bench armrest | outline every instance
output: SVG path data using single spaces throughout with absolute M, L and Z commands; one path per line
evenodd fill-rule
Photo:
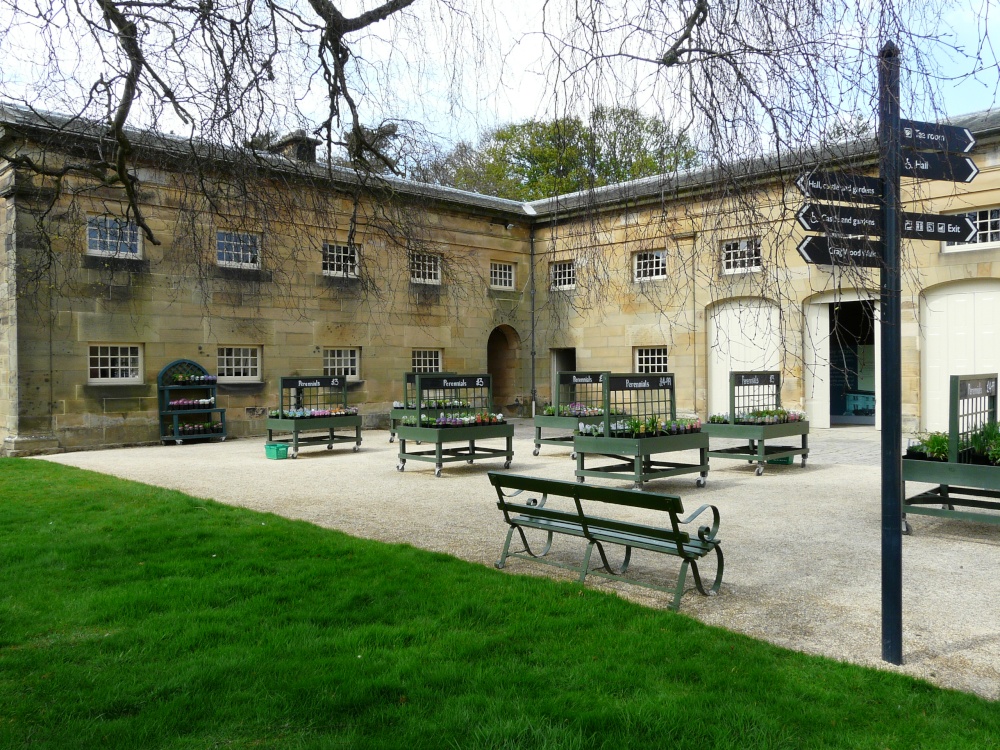
M 547 493 L 541 495 L 540 499 L 528 498 L 525 503 L 526 506 L 536 507 L 540 508 L 544 506 L 547 499 Z M 513 498 L 526 491 L 523 489 L 518 489 L 508 493 L 501 487 L 497 485 L 497 493 L 504 498 Z
M 692 513 L 686 518 L 679 521 L 680 524 L 689 524 L 706 511 L 710 510 L 713 517 L 712 527 L 700 526 L 698 532 L 698 537 L 703 541 L 713 541 L 717 535 L 720 523 L 720 514 L 718 508 L 712 505 L 705 504 L 701 506 Z

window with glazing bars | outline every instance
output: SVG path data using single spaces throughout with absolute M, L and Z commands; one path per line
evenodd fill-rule
M 633 254 L 633 260 L 634 280 L 638 281 L 665 278 L 667 274 L 666 265 L 666 256 L 664 251 L 647 251 Z
M 440 350 L 413 350 L 411 360 L 412 365 L 410 369 L 414 372 L 428 373 L 441 371 L 441 354 Z
M 141 345 L 91 345 L 89 349 L 88 368 L 88 383 L 94 383 L 121 384 L 125 383 L 138 384 L 142 382 L 142 368 Z
M 350 381 L 355 381 L 359 379 L 359 349 L 353 348 L 346 349 L 324 349 L 323 353 L 324 369 L 324 375 L 329 376 L 343 375 Z
M 668 360 L 667 349 L 663 347 L 640 347 L 635 349 L 635 365 L 637 373 L 663 373 L 668 372 Z
M 515 285 L 514 270 L 514 264 L 510 263 L 496 262 L 490 262 L 490 286 L 495 288 L 506 289 L 514 289 Z
M 87 226 L 87 254 L 95 255 L 134 258 L 138 258 L 140 254 L 140 245 L 138 229 L 134 222 L 119 218 L 104 216 L 88 217 Z
M 727 242 L 722 245 L 722 273 L 727 274 L 732 274 L 758 270 L 762 269 L 762 259 L 761 244 L 759 238 L 753 238 Z
M 260 263 L 259 252 L 260 240 L 256 234 L 227 231 L 218 231 L 217 236 L 217 262 L 221 266 L 244 268 L 259 268 Z
M 412 283 L 433 284 L 441 284 L 441 260 L 440 256 L 432 254 L 416 253 L 411 253 L 409 257 L 410 280 Z
M 565 289 L 573 289 L 575 286 L 575 263 L 572 259 L 568 261 L 557 261 L 550 264 L 551 288 L 556 290 Z
M 976 226 L 976 236 L 968 242 L 949 241 L 946 246 L 953 247 L 966 247 L 973 245 L 988 243 L 1000 243 L 1000 207 L 993 207 L 970 212 L 964 215 L 971 219 Z
M 358 273 L 358 251 L 356 246 L 350 245 L 341 245 L 324 242 L 322 249 L 322 274 L 328 276 L 350 278 L 356 278 Z
M 220 380 L 237 381 L 260 381 L 260 347 L 245 347 L 235 346 L 233 347 L 218 347 L 217 354 L 217 373 Z

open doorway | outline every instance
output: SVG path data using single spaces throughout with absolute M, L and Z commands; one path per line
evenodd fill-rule
M 829 357 L 830 367 L 829 386 L 830 424 L 860 424 L 875 425 L 876 397 L 875 314 L 873 301 L 843 301 L 829 304 Z
M 577 370 L 576 357 L 576 353 L 575 348 L 551 348 L 550 353 L 551 370 L 550 373 L 550 403 L 554 403 L 558 385 L 557 373 L 562 372 L 572 372 Z
M 524 403 L 518 390 L 518 353 L 520 345 L 520 338 L 516 330 L 506 325 L 500 325 L 492 331 L 487 341 L 487 369 L 492 379 L 494 410 L 499 412 L 502 408 L 504 414 L 519 416 Z

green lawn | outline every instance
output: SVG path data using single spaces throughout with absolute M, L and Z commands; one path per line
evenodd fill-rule
M 42 461 L 0 460 L 0 748 L 740 748 L 984 748 L 1000 746 L 1000 705 L 904 677 L 794 653 L 699 623 L 681 614 L 652 610 L 572 584 L 512 575 L 413 548 L 358 540 L 343 534 Z

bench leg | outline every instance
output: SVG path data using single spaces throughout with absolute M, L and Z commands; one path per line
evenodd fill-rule
M 717 594 L 721 586 L 724 568 L 724 559 L 721 547 L 716 546 L 715 550 L 717 558 L 717 572 L 712 587 L 706 591 L 703 584 L 697 562 L 692 560 L 692 571 L 696 586 L 699 592 L 703 595 L 708 596 Z
M 588 544 L 581 568 L 580 583 L 584 583 L 589 570 L 590 560 L 595 542 L 591 541 Z
M 629 545 L 625 547 L 625 554 L 623 562 L 619 569 L 615 570 L 608 559 L 603 546 L 600 542 L 595 542 L 605 570 L 614 575 L 624 575 L 627 571 L 630 564 L 632 549 Z
M 687 572 L 690 562 L 686 558 L 682 562 L 678 577 L 678 580 L 675 589 L 673 602 L 670 608 L 675 611 L 679 611 L 680 603 L 684 590 L 684 586 L 686 579 Z
M 503 569 L 509 553 L 509 547 L 515 527 L 511 526 L 509 529 L 500 559 L 495 564 L 496 569 Z

